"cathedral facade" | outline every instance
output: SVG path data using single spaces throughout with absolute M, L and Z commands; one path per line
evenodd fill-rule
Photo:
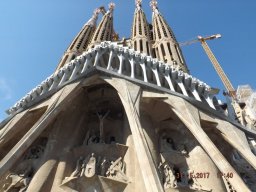
M 107 12 L 104 7 L 97 8 L 67 49 L 53 74 L 30 92 L 7 111 L 9 115 L 0 125 L 0 192 L 46 192 L 50 191 L 85 192 L 143 192 L 191 192 L 195 191 L 230 192 L 247 192 L 256 190 L 256 157 L 250 141 L 256 139 L 256 131 L 241 125 L 238 121 L 230 119 L 223 107 L 218 102 L 210 86 L 191 75 L 173 31 L 158 8 L 156 0 L 149 2 L 152 9 L 152 25 L 148 22 L 144 13 L 141 0 L 136 0 L 131 37 L 120 40 L 113 25 L 115 3 L 110 3 Z M 97 21 L 99 14 L 103 15 L 97 26 Z

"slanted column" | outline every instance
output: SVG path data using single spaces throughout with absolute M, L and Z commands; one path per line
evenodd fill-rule
M 104 79 L 117 90 L 125 110 L 129 122 L 130 128 L 132 134 L 134 145 L 134 149 L 137 156 L 138 157 L 139 167 L 142 174 L 142 179 L 147 192 L 162 192 L 164 191 L 160 180 L 158 176 L 157 168 L 154 163 L 153 158 L 150 152 L 150 150 L 147 144 L 146 138 L 144 134 L 140 119 L 139 111 L 139 107 L 141 92 L 140 87 L 136 86 L 136 85 L 121 79 L 114 78 L 110 79 Z
M 211 140 L 202 128 L 200 124 L 200 118 L 198 109 L 183 99 L 175 96 L 169 95 L 167 100 L 165 100 L 166 103 L 170 105 L 172 110 L 177 116 L 186 126 L 208 155 L 214 163 L 218 168 L 220 172 L 225 173 L 233 173 L 233 177 L 231 178 L 227 178 L 228 180 L 234 188 L 238 191 L 248 192 L 250 191 L 233 167 L 232 167 L 223 155 L 216 146 Z
M 113 58 L 113 49 L 110 53 L 108 63 L 107 70 L 109 70 L 110 69 Z

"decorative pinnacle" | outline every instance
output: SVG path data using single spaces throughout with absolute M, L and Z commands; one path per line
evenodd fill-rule
M 157 0 L 151 0 L 150 3 L 150 5 L 153 11 L 157 10 L 158 9 L 157 6 L 158 3 Z
M 98 16 L 101 11 L 100 8 L 98 8 L 94 10 L 92 18 L 98 19 L 97 18 Z
M 136 7 L 140 8 L 142 4 L 142 0 L 135 0 Z
M 98 18 L 98 16 L 101 10 L 98 8 L 94 10 L 92 18 L 84 25 L 88 25 L 95 26 L 96 24 L 96 22 Z
M 115 7 L 115 3 L 111 2 L 112 3 L 109 3 L 108 7 L 109 5 L 109 10 L 112 12 L 113 11 Z

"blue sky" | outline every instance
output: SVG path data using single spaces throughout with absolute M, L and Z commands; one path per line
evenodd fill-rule
M 96 7 L 103 5 L 107 6 L 110 1 L 102 0 L 46 0 L 42 1 L 36 0 L 10 0 L 6 1 L 0 1 L 0 40 L 1 44 L 0 49 L 0 120 L 4 119 L 6 116 L 4 112 L 18 100 L 47 77 L 52 74 L 65 50 L 86 21 L 90 18 L 93 11 Z M 159 9 L 171 26 L 179 42 L 182 42 L 194 39 L 198 35 L 209 35 L 218 33 L 222 34 L 222 38 L 214 41 L 208 42 L 213 51 L 233 84 L 235 88 L 240 84 L 249 84 L 254 88 L 256 87 L 255 70 L 256 40 L 255 36 L 256 32 L 256 0 L 207 0 L 159 0 Z M 213 87 L 224 89 L 222 84 L 212 67 L 211 64 L 199 43 L 184 47 L 182 47 L 183 53 L 190 69 L 192 75 L 198 78 Z M 116 8 L 114 14 L 114 21 L 115 29 L 120 35 L 120 37 L 130 37 L 134 6 L 134 0 L 115 0 Z M 148 21 L 151 22 L 151 10 L 149 6 L 149 1 L 143 0 L 143 8 L 147 15 Z

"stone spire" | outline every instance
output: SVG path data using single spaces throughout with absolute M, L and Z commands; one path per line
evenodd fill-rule
M 153 49 L 156 57 L 166 63 L 171 64 L 175 66 L 181 70 L 188 73 L 188 71 L 189 71 L 187 67 L 181 50 L 173 32 L 168 24 L 164 18 L 160 13 L 157 6 L 157 2 L 156 0 L 152 0 L 150 3 L 153 13 L 152 17 L 153 29 L 153 38 L 154 42 Z
M 146 19 L 145 13 L 143 11 L 141 7 L 142 0 L 135 0 L 136 7 L 134 15 L 134 19 L 133 23 L 131 41 L 132 39 L 132 45 L 133 49 L 142 53 L 144 53 L 148 55 L 151 55 L 152 51 L 151 46 L 150 32 L 149 25 Z
M 114 3 L 110 3 L 109 5 L 109 9 L 104 15 L 92 38 L 90 45 L 88 48 L 92 48 L 97 44 L 103 41 L 111 41 L 113 37 L 114 32 L 113 25 L 113 12 L 115 5 Z
M 89 44 L 91 38 L 96 28 L 96 24 L 98 17 L 99 12 L 100 14 L 100 9 L 96 9 L 93 14 L 93 15 L 83 27 L 81 30 L 72 42 L 68 48 L 65 52 L 65 53 L 62 57 L 58 65 L 56 70 L 60 69 L 62 67 L 67 63 L 74 59 L 75 57 L 79 55 L 86 50 Z

